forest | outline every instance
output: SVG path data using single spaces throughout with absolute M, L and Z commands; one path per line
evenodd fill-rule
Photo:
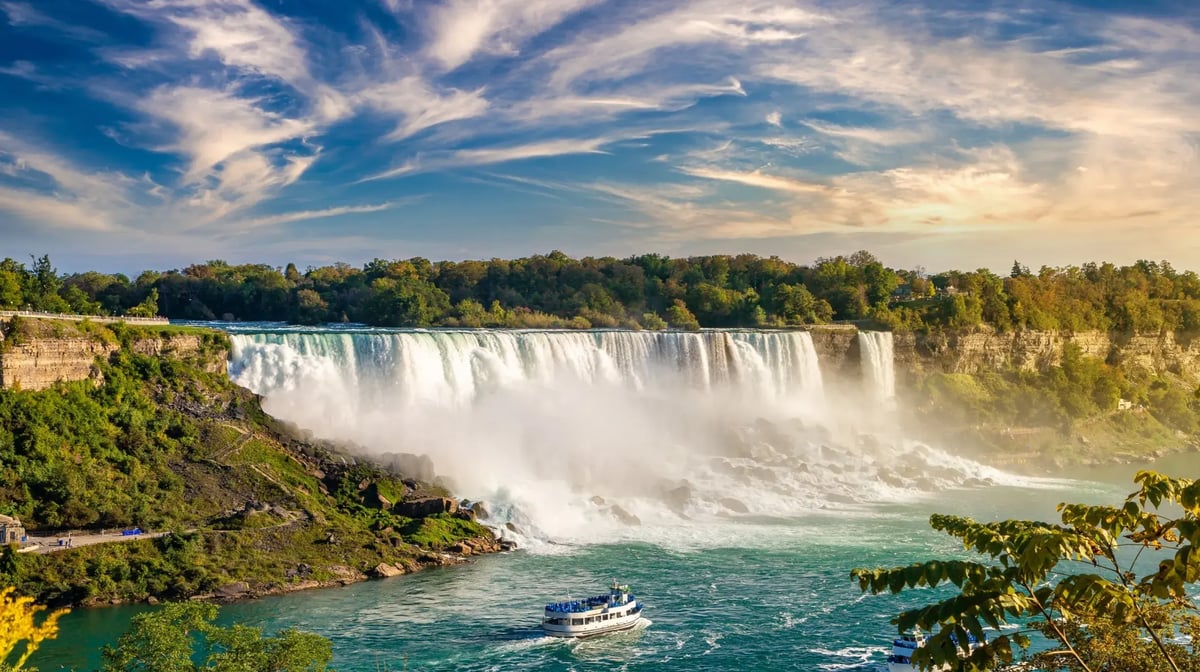
M 1104 262 L 1033 270 L 1015 261 L 1007 277 L 986 270 L 934 272 L 888 268 L 866 250 L 800 265 L 774 257 L 717 255 L 679 258 L 647 254 L 620 259 L 609 257 L 576 259 L 557 251 L 525 258 L 434 262 L 418 257 L 401 260 L 376 259 L 359 267 L 341 263 L 299 270 L 293 263 L 281 268 L 263 264 L 234 265 L 218 260 L 165 271 L 145 271 L 135 278 L 92 271 L 60 275 L 47 255 L 25 263 L 9 258 L 0 263 L 0 309 L 107 315 L 152 316 L 194 320 L 281 321 L 303 324 L 347 322 L 396 327 L 644 328 L 779 327 L 846 321 L 897 332 L 971 328 L 985 323 L 999 330 L 1108 330 L 1134 333 L 1200 329 L 1200 278 L 1194 271 L 1177 271 L 1168 263 L 1142 260 L 1126 267 Z

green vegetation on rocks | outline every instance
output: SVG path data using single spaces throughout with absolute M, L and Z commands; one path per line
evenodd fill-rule
M 18 516 L 32 534 L 139 527 L 148 531 L 174 531 L 160 538 L 85 546 L 43 554 L 0 553 L 0 580 L 44 602 L 89 604 L 210 594 L 231 598 L 360 579 L 382 562 L 414 569 L 448 560 L 427 550 L 482 536 L 492 544 L 489 531 L 467 520 L 439 520 L 428 527 L 377 507 L 443 494 L 442 490 L 355 460 L 335 446 L 309 441 L 263 413 L 256 397 L 209 368 L 211 358 L 226 358 L 228 339 L 207 329 L 186 332 L 203 337 L 206 347 L 182 357 L 169 351 L 149 356 L 136 352 L 140 339 L 163 337 L 162 329 L 64 323 L 67 329 L 124 344 L 107 358 L 96 358 L 97 377 L 84 381 L 61 383 L 41 391 L 0 390 L 0 513 Z M 21 338 L 44 338 L 39 321 L 23 320 Z
M 916 412 L 912 420 L 917 428 L 936 429 L 942 439 L 956 440 L 959 445 L 978 445 L 990 456 L 1003 459 L 1017 455 L 1048 454 L 1065 462 L 1090 461 L 1122 451 L 1143 454 L 1188 445 L 1200 428 L 1200 388 L 1173 374 L 1119 366 L 1083 354 L 1075 344 L 1066 344 L 1061 363 L 1041 370 L 1002 370 L 971 374 L 936 372 L 921 377 L 912 393 Z

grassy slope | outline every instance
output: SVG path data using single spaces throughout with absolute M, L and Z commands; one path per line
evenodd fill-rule
M 235 581 L 244 581 L 265 592 L 296 582 L 330 580 L 386 562 L 413 568 L 442 561 L 432 551 L 464 539 L 491 535 L 481 525 L 462 519 L 415 521 L 364 506 L 358 485 L 369 481 L 393 500 L 424 494 L 372 466 L 338 467 L 329 447 L 304 442 L 263 413 L 256 397 L 203 367 L 214 357 L 225 357 L 226 338 L 214 332 L 200 332 L 206 340 L 206 350 L 185 359 L 141 356 L 123 348 L 108 362 L 98 362 L 106 384 L 97 388 L 88 382 L 64 383 L 46 391 L 0 391 L 0 513 L 18 514 L 30 529 L 119 527 L 133 525 L 178 533 L 161 539 L 87 547 L 45 555 L 7 554 L 0 559 L 0 583 L 8 582 L 46 602 L 98 603 L 201 594 Z M 166 336 L 162 328 L 51 327 L 23 327 L 23 338 L 85 334 L 126 344 L 138 338 Z M 270 511 L 256 512 L 250 502 L 270 504 Z

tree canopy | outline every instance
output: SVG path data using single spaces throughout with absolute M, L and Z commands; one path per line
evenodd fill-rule
M 289 629 L 272 636 L 264 636 L 260 628 L 241 625 L 224 627 L 213 624 L 218 612 L 216 605 L 198 602 L 168 603 L 160 609 L 139 614 L 133 618 L 130 631 L 121 636 L 115 647 L 105 647 L 103 672 L 196 672 L 202 670 L 221 672 L 324 672 L 332 660 L 332 646 L 329 640 L 318 635 Z
M 423 258 L 375 259 L 359 267 L 340 263 L 303 270 L 214 260 L 168 271 L 145 271 L 132 281 L 124 275 L 93 272 L 59 274 L 45 255 L 27 265 L 10 258 L 0 262 L 0 308 L 117 315 L 159 315 L 179 319 L 274 320 L 308 324 L 351 321 L 383 326 L 622 327 L 663 328 L 786 326 L 861 319 L 892 330 L 967 328 L 985 324 L 1001 329 L 1154 331 L 1200 329 L 1200 278 L 1193 271 L 1178 272 L 1167 262 L 1139 261 L 1129 266 L 1095 263 L 1031 271 L 1017 261 L 1006 278 L 985 269 L 937 273 L 888 268 L 867 251 L 820 259 L 805 265 L 747 254 L 672 258 L 656 254 L 575 259 L 557 251 L 523 258 L 433 262 Z
M 953 515 L 933 515 L 930 526 L 961 540 L 965 549 L 985 558 L 981 560 L 932 560 L 898 568 L 856 569 L 851 574 L 862 590 L 880 594 L 949 584 L 955 593 L 932 604 L 903 612 L 893 621 L 901 631 L 917 628 L 934 634 L 912 659 L 922 669 L 989 670 L 1023 659 L 1033 670 L 1087 672 L 1126 670 L 1179 672 L 1200 670 L 1200 617 L 1187 589 L 1200 579 L 1200 483 L 1141 470 L 1134 479 L 1139 486 L 1120 507 L 1059 504 L 1061 523 L 1010 520 L 984 523 Z M 999 632 L 972 653 L 968 635 L 984 642 L 986 627 Z M 1030 648 L 1034 632 L 1048 644 Z M 1001 630 L 1006 624 L 1016 624 L 1020 630 Z

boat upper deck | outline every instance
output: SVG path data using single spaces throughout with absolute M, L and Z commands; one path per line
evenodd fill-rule
M 581 599 L 548 603 L 545 608 L 546 612 L 561 613 L 582 613 L 606 607 L 612 607 L 621 606 L 633 602 L 635 598 L 630 594 L 626 600 L 620 600 L 610 595 L 601 595 Z

